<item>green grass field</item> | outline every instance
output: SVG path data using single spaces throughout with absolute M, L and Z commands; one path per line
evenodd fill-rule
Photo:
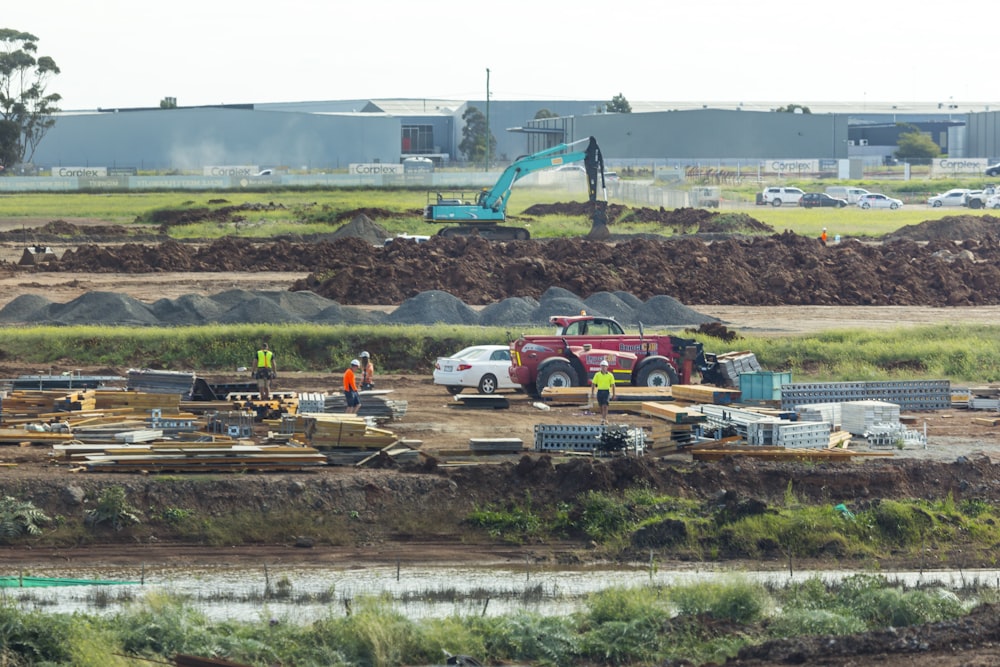
M 172 228 L 169 233 L 176 238 L 217 238 L 228 234 L 260 238 L 289 234 L 327 233 L 340 224 L 338 215 L 359 209 L 380 209 L 393 213 L 376 221 L 390 233 L 434 234 L 441 226 L 423 221 L 421 212 L 427 197 L 424 189 L 359 189 L 297 190 L 283 189 L 252 192 L 165 192 L 98 194 L 64 193 L 26 193 L 0 197 L 0 218 L 12 224 L 20 218 L 27 220 L 92 219 L 117 224 L 147 223 L 152 212 L 161 209 L 215 208 L 248 204 L 274 203 L 273 209 L 242 211 L 240 223 L 204 223 Z M 802 209 L 798 207 L 774 207 L 746 204 L 737 209 L 724 205 L 722 213 L 741 212 L 768 224 L 778 232 L 789 230 L 802 235 L 817 236 L 824 226 L 831 237 L 878 237 L 905 226 L 956 215 L 992 216 L 994 212 L 974 211 L 967 209 L 932 209 L 923 204 L 913 204 L 896 211 L 881 210 L 867 211 L 852 207 L 841 209 Z M 513 189 L 508 207 L 511 223 L 527 227 L 535 238 L 583 236 L 590 229 L 589 221 L 575 217 L 547 216 L 543 219 L 525 219 L 522 212 L 533 205 L 585 200 L 585 195 L 554 188 L 524 187 Z M 616 225 L 615 233 L 671 233 L 655 224 Z M 745 187 L 730 194 L 742 201 L 752 201 L 756 187 Z

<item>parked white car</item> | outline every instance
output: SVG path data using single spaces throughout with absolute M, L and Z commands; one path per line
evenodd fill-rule
M 869 193 L 859 198 L 857 206 L 863 209 L 870 209 L 883 208 L 895 210 L 900 208 L 904 205 L 901 200 L 889 197 L 880 193 Z
M 971 191 L 967 189 L 956 188 L 928 198 L 927 204 L 935 208 L 945 206 L 964 206 L 966 202 L 967 197 Z
M 762 203 L 769 204 L 775 207 L 779 207 L 785 204 L 797 205 L 800 199 L 806 193 L 802 190 L 794 187 L 767 187 L 762 194 Z
M 988 197 L 985 201 L 985 208 L 994 209 L 1000 209 L 1000 194 L 993 194 Z
M 480 394 L 492 394 L 501 389 L 520 389 L 519 385 L 514 384 L 510 379 L 508 370 L 511 364 L 510 349 L 505 345 L 482 345 L 468 347 L 449 357 L 437 358 L 433 374 L 433 382 L 437 385 L 442 385 L 453 395 L 460 393 L 465 388 L 473 388 Z

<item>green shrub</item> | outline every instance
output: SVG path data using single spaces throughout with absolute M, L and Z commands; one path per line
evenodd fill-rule
M 139 511 L 128 502 L 124 488 L 120 486 L 110 486 L 103 489 L 98 499 L 96 507 L 86 511 L 85 518 L 87 524 L 93 526 L 108 524 L 118 532 L 128 526 L 141 523 Z
M 736 579 L 726 581 L 695 584 L 671 589 L 669 597 L 681 615 L 706 615 L 721 620 L 727 620 L 738 623 L 751 623 L 762 618 L 771 603 L 770 597 L 764 587 L 757 583 Z
M 629 523 L 630 515 L 628 508 L 621 499 L 602 492 L 588 491 L 581 500 L 581 510 L 580 527 L 586 535 L 599 542 L 607 541 L 622 534 L 626 529 Z
M 866 624 L 859 618 L 836 611 L 821 609 L 808 609 L 801 608 L 786 610 L 771 622 L 769 629 L 773 636 L 782 638 L 804 635 L 841 635 L 862 632 L 867 629 Z
M 41 533 L 40 524 L 48 523 L 52 520 L 29 501 L 22 501 L 10 496 L 5 496 L 0 501 L 0 541 L 8 543 L 25 534 L 36 535 Z

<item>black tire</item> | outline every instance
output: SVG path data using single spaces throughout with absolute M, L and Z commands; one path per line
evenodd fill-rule
M 539 369 L 536 385 L 539 396 L 544 387 L 565 387 L 580 386 L 580 380 L 577 372 L 569 362 L 560 360 L 549 363 Z
M 847 203 L 845 202 L 839 202 L 837 205 L 838 208 L 842 208 L 847 206 Z
M 674 368 L 668 363 L 661 359 L 654 359 L 641 366 L 638 371 L 635 384 L 638 386 L 653 387 L 662 387 L 671 386 L 678 383 L 678 377 Z
M 866 210 L 871 208 L 871 204 L 867 202 L 861 204 L 861 208 Z
M 939 200 L 937 200 L 932 203 L 933 208 L 938 208 L 942 206 L 942 202 Z
M 494 394 L 498 388 L 498 380 L 493 374 L 487 373 L 482 376 L 478 384 L 478 390 L 479 394 Z
M 971 209 L 978 209 L 983 208 L 984 204 L 980 199 L 973 199 L 969 201 L 968 206 Z
M 462 386 L 446 386 L 447 391 L 452 395 L 456 395 L 462 392 L 463 388 Z
M 895 210 L 899 208 L 900 205 L 896 203 L 892 203 L 890 206 L 891 211 L 892 210 Z
M 771 203 L 773 207 L 779 207 L 783 204 L 782 203 L 781 199 L 773 199 Z

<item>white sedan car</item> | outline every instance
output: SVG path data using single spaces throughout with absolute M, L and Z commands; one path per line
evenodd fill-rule
M 465 388 L 473 388 L 480 394 L 492 394 L 501 389 L 517 389 L 521 387 L 511 382 L 508 371 L 511 364 L 510 349 L 505 345 L 480 345 L 466 348 L 451 357 L 442 357 L 437 359 L 433 375 L 433 384 L 442 385 L 453 395 L 460 393 Z
M 967 196 L 972 192 L 968 189 L 952 189 L 942 193 L 928 198 L 927 204 L 935 208 L 945 206 L 965 206 Z
M 896 210 L 902 207 L 903 203 L 901 200 L 889 197 L 880 193 L 869 193 L 862 196 L 858 199 L 857 206 L 863 209 L 869 209 L 884 208 Z

